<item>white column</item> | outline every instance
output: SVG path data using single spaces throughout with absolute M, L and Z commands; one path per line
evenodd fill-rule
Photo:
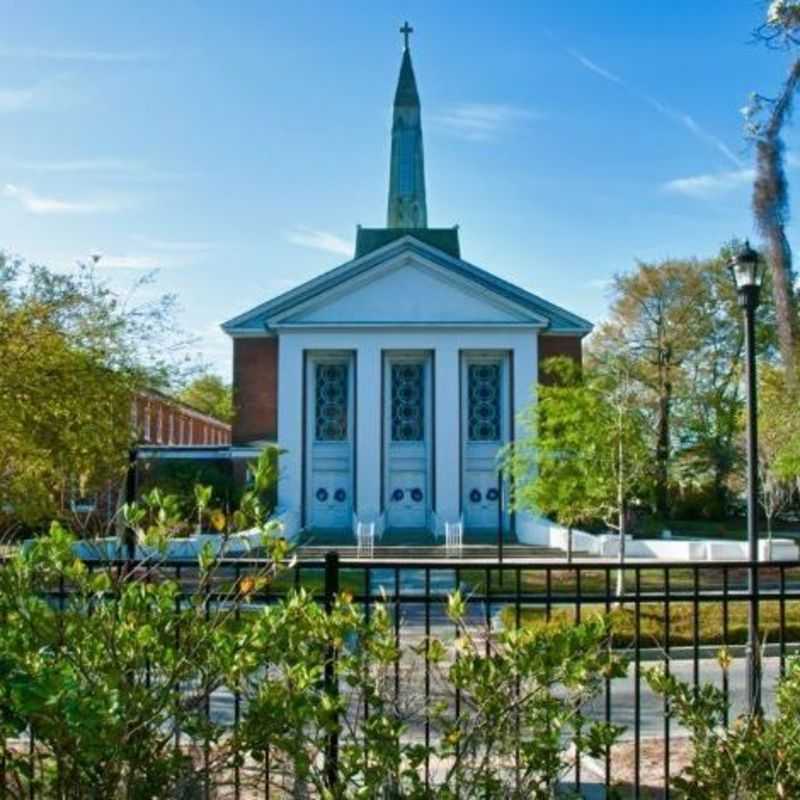
M 290 335 L 281 335 L 278 383 L 278 445 L 287 451 L 280 459 L 278 494 L 278 507 L 299 515 L 302 507 L 302 495 L 303 433 L 302 429 L 304 414 L 302 399 L 303 375 L 303 356 L 301 343 Z
M 357 420 L 355 445 L 356 449 L 357 515 L 360 519 L 371 520 L 379 516 L 381 505 L 381 384 L 381 351 L 377 343 L 368 343 L 358 347 L 356 376 Z
M 457 521 L 460 511 L 460 429 L 459 352 L 457 344 L 454 340 L 438 346 L 435 351 L 435 396 L 434 400 L 435 436 L 436 511 L 441 521 Z

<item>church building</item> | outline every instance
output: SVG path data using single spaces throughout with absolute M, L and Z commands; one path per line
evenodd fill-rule
M 588 321 L 505 280 L 461 257 L 458 227 L 428 227 L 420 100 L 408 43 L 409 27 L 404 25 L 405 44 L 394 101 L 386 227 L 357 227 L 354 258 L 224 323 L 223 329 L 233 340 L 235 411 L 233 445 L 241 448 L 276 443 L 282 448 L 277 503 L 289 536 L 300 530 L 349 533 L 357 522 L 375 522 L 377 531 L 442 533 L 445 523 L 463 522 L 465 544 L 472 533 L 514 529 L 520 523 L 505 511 L 497 464 L 497 452 L 519 433 L 518 413 L 535 400 L 540 361 L 555 354 L 581 358 L 581 339 L 592 330 Z

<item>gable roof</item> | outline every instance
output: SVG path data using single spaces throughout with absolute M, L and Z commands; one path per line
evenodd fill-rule
M 530 312 L 534 317 L 547 321 L 545 330 L 569 335 L 584 336 L 592 330 L 592 323 L 519 287 L 421 240 L 412 233 L 406 232 L 402 236 L 365 255 L 344 263 L 224 323 L 221 328 L 230 335 L 250 335 L 270 330 L 268 320 L 279 315 L 284 316 L 294 308 L 363 274 L 402 252 L 410 252 L 428 260 L 457 277 L 472 283 L 478 287 Z

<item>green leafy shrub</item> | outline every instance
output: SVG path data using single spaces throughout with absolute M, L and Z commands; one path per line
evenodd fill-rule
M 253 487 L 232 514 L 211 507 L 213 493 L 206 486 L 195 489 L 195 518 L 210 519 L 225 540 L 243 529 L 259 528 L 267 558 L 233 567 L 207 545 L 179 577 L 161 568 L 158 550 L 187 525 L 175 498 L 153 489 L 142 503 L 124 509 L 130 534 L 157 554 L 142 562 L 86 564 L 75 557 L 73 534 L 56 524 L 30 547 L 16 552 L 0 569 L 0 725 L 6 796 L 100 800 L 205 797 L 236 779 L 243 793 L 263 793 L 264 763 L 269 758 L 270 778 L 277 795 L 345 800 L 388 798 L 447 800 L 454 798 L 550 798 L 557 794 L 573 747 L 601 755 L 617 737 L 620 729 L 587 719 L 581 710 L 598 694 L 605 679 L 624 674 L 624 664 L 611 650 L 608 620 L 492 631 L 474 629 L 465 622 L 466 603 L 458 592 L 449 598 L 448 613 L 457 633 L 447 638 L 429 637 L 400 648 L 392 615 L 378 597 L 368 611 L 342 591 L 327 608 L 301 586 L 281 596 L 271 593 L 288 557 L 287 546 L 260 499 L 274 472 L 266 455 L 253 467 Z M 221 690 L 237 696 L 238 727 L 223 725 L 208 714 L 210 696 Z M 338 736 L 338 768 L 333 780 L 324 757 L 333 733 Z M 435 685 L 427 696 L 421 678 L 427 658 Z M 432 733 L 428 743 L 419 735 L 426 719 Z M 403 671 L 402 691 L 396 692 L 396 669 Z M 452 715 L 457 692 L 462 713 Z M 426 786 L 426 765 L 432 765 L 431 784 Z M 29 753 L 26 738 L 31 731 L 35 745 Z
M 38 540 L 28 553 L 18 555 L 0 571 L 0 613 L 3 623 L 0 641 L 0 719 L 5 737 L 20 737 L 29 728 L 35 737 L 38 768 L 34 773 L 31 760 L 14 753 L 6 765 L 20 797 L 33 787 L 43 797 L 144 797 L 171 796 L 186 769 L 185 755 L 172 745 L 178 730 L 196 741 L 218 742 L 222 732 L 205 718 L 203 698 L 220 686 L 227 619 L 221 614 L 207 620 L 198 597 L 177 611 L 178 583 L 160 580 L 155 569 L 138 576 L 126 576 L 123 570 L 102 569 L 90 572 L 72 553 L 73 537 L 56 525 L 48 536 Z M 62 607 L 40 593 L 62 587 L 70 592 Z
M 699 690 L 663 670 L 647 670 L 646 677 L 652 689 L 668 699 L 671 713 L 689 732 L 692 750 L 691 763 L 672 782 L 676 797 L 688 800 L 781 800 L 800 797 L 800 660 L 794 659 L 788 663 L 787 670 L 778 687 L 776 715 L 770 719 L 762 715 L 743 715 L 726 727 L 725 721 L 729 708 L 722 691 L 711 685 L 703 685 Z M 730 658 L 724 650 L 719 657 L 723 669 L 729 668 Z
M 622 731 L 621 727 L 588 719 L 583 710 L 602 691 L 605 680 L 624 676 L 627 665 L 622 658 L 611 651 L 611 629 L 608 619 L 599 616 L 580 624 L 547 624 L 506 628 L 482 641 L 464 622 L 465 605 L 458 593 L 450 598 L 449 614 L 458 627 L 457 658 L 448 665 L 445 673 L 448 684 L 461 695 L 462 712 L 456 719 L 443 708 L 435 717 L 443 736 L 437 755 L 450 763 L 445 787 L 436 795 L 444 800 L 452 798 L 550 798 L 556 795 L 559 781 L 572 765 L 566 751 L 573 747 L 594 756 L 603 757 Z M 435 649 L 435 661 L 442 662 L 446 656 L 438 643 Z
M 229 506 L 236 507 L 242 495 L 234 478 L 231 461 L 222 459 L 216 460 L 176 459 L 143 461 L 139 468 L 139 486 L 142 494 L 146 494 L 154 488 L 158 488 L 163 494 L 177 497 L 183 514 L 188 515 L 192 513 L 194 487 L 198 484 L 211 487 L 214 504 L 222 507 Z

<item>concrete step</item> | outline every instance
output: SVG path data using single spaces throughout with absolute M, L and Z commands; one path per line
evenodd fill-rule
M 455 554 L 448 554 L 443 545 L 435 546 L 385 546 L 375 545 L 372 557 L 376 559 L 399 560 L 421 560 L 454 558 Z M 564 558 L 565 552 L 559 549 L 533 545 L 506 544 L 503 549 L 503 559 L 531 559 Z M 355 545 L 335 546 L 324 546 L 307 545 L 299 547 L 297 552 L 299 559 L 320 560 L 331 550 L 336 550 L 342 558 L 355 558 L 359 555 Z M 494 560 L 498 558 L 498 547 L 485 545 L 465 545 L 457 557 L 462 560 Z M 576 557 L 582 555 L 575 552 Z

